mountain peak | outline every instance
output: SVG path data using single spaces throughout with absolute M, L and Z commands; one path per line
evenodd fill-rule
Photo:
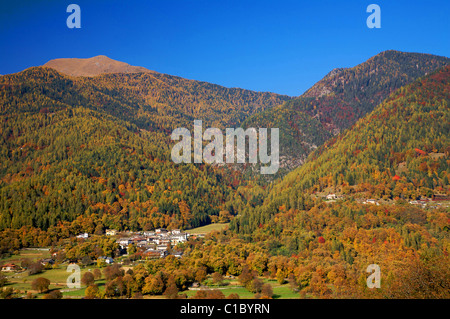
M 99 55 L 89 58 L 60 58 L 51 60 L 43 65 L 43 66 L 52 68 L 62 73 L 73 76 L 94 76 L 107 73 L 130 73 L 151 72 L 155 72 L 142 67 L 130 65 L 124 62 L 114 60 L 104 55 Z

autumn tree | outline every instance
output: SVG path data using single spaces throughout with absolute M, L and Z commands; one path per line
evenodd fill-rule
M 168 280 L 167 286 L 163 294 L 169 299 L 177 299 L 178 297 L 178 289 L 175 280 L 173 276 L 170 276 Z
M 98 287 L 98 285 L 94 284 L 89 286 L 88 286 L 85 291 L 85 298 L 88 299 L 92 299 L 99 298 L 100 296 L 100 291 Z
M 119 297 L 125 295 L 126 291 L 126 287 L 124 282 L 123 281 L 122 277 L 119 276 L 112 280 L 107 282 L 105 288 L 105 296 L 110 297 Z
M 105 278 L 108 281 L 112 280 L 116 278 L 124 275 L 124 272 L 122 268 L 117 264 L 112 264 L 114 265 L 107 266 L 103 271 Z
M 43 296 L 43 299 L 62 299 L 63 295 L 61 291 L 59 290 L 53 290 Z
M 273 289 L 271 284 L 267 283 L 263 285 L 261 289 L 261 294 L 262 298 L 264 298 L 271 299 L 273 296 Z
M 222 274 L 218 272 L 214 272 L 212 275 L 212 277 L 213 283 L 219 286 L 222 285 L 224 278 Z
M 245 265 L 242 270 L 241 274 L 238 277 L 239 282 L 244 286 L 247 286 L 252 280 L 254 276 L 253 275 L 249 269 L 247 265 Z
M 33 263 L 31 263 L 28 267 L 28 274 L 31 275 L 35 274 L 40 273 L 43 271 L 44 267 L 41 262 L 37 261 Z
M 37 277 L 39 278 L 34 279 L 31 285 L 31 286 L 33 290 L 37 290 L 40 293 L 48 291 L 49 286 L 51 281 L 46 278 L 42 277 Z
M 159 295 L 162 294 L 165 288 L 165 284 L 161 273 L 160 273 L 153 275 L 149 275 L 145 280 L 145 284 L 143 288 L 142 289 L 142 293 L 147 294 L 155 295 Z
M 200 283 L 201 283 L 206 279 L 207 275 L 207 271 L 205 267 L 199 267 L 195 272 L 195 280 Z
M 222 291 L 221 291 L 217 289 L 210 289 L 206 290 L 197 290 L 196 294 L 191 298 L 198 299 L 225 299 L 225 296 Z
M 6 276 L 1 272 L 0 273 L 0 288 L 4 286 L 5 286 L 5 285 L 8 281 Z
M 96 268 L 92 271 L 92 275 L 93 274 L 95 280 L 96 280 L 100 279 L 102 275 L 100 269 Z
M 88 271 L 83 274 L 81 278 L 81 283 L 84 285 L 88 286 L 92 285 L 95 281 L 95 277 L 94 277 L 93 273 L 92 273 Z
M 257 277 L 255 277 L 249 282 L 248 282 L 246 286 L 248 290 L 254 293 L 260 293 L 263 286 L 263 281 Z

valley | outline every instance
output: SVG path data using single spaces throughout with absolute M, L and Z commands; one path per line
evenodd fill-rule
M 225 87 L 156 72 L 100 56 L 88 59 L 58 60 L 0 77 L 0 265 L 11 267 L 1 279 L 5 298 L 238 298 L 448 298 L 450 281 L 449 140 L 450 69 L 447 58 L 424 54 L 384 51 L 356 67 L 335 69 L 299 97 Z M 212 165 L 207 161 L 174 162 L 171 157 L 174 142 L 170 134 L 179 127 L 191 128 L 195 120 L 202 121 L 206 127 L 227 128 L 279 128 L 280 170 L 270 178 L 262 176 L 251 162 Z M 164 240 L 164 254 L 148 254 L 150 247 L 131 241 L 124 245 L 115 234 L 149 234 L 165 228 L 172 234 L 189 234 L 182 240 Z M 69 263 L 79 265 L 86 277 L 83 288 L 68 291 L 61 280 Z M 380 265 L 383 285 L 379 290 L 367 289 L 365 268 L 372 264 Z M 39 276 L 50 280 L 50 286 L 40 292 L 32 287 L 32 281 Z M 26 249 L 47 248 L 49 252 L 36 251 L 27 262 Z M 52 261 L 41 269 L 42 260 Z M 34 266 L 39 270 L 34 274 L 28 273 Z

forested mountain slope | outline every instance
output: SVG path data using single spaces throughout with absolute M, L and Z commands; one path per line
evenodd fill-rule
M 241 284 L 255 292 L 261 277 L 276 279 L 281 287 L 287 280 L 291 289 L 304 298 L 449 298 L 450 215 L 447 207 L 411 205 L 406 201 L 422 196 L 430 198 L 440 194 L 449 194 L 449 117 L 450 67 L 446 66 L 396 91 L 371 112 L 346 131 L 319 147 L 302 167 L 298 168 L 272 187 L 261 186 L 243 179 L 239 172 L 202 164 L 174 164 L 170 159 L 171 142 L 168 134 L 175 125 L 190 123 L 197 114 L 207 123 L 218 123 L 218 127 L 239 122 L 257 109 L 272 107 L 284 96 L 229 89 L 169 76 L 138 73 L 110 73 L 89 77 L 70 77 L 49 68 L 32 68 L 20 73 L 0 77 L 0 255 L 10 253 L 24 247 L 53 247 L 72 261 L 87 257 L 116 256 L 114 240 L 102 235 L 107 228 L 122 230 L 148 230 L 161 227 L 186 229 L 214 221 L 231 222 L 229 228 L 182 244 L 183 256 L 152 259 L 139 264 L 128 277 L 141 281 L 137 291 L 147 294 L 162 294 L 164 285 L 175 278 L 185 290 L 201 271 L 203 277 L 214 272 L 236 276 Z M 381 289 L 367 289 L 367 268 L 372 263 L 381 267 Z M 281 121 L 291 114 L 307 121 L 311 114 L 283 109 L 275 121 Z M 309 134 L 326 131 L 317 116 L 313 125 L 302 124 Z M 322 198 L 329 192 L 344 196 L 341 200 L 327 201 Z M 129 251 L 128 260 L 143 258 L 142 251 Z M 153 292 L 149 286 L 158 279 L 162 285 L 159 292 Z M 114 296 L 115 280 L 106 282 L 105 288 Z M 380 205 L 363 204 L 362 200 L 371 197 L 379 200 Z M 73 236 L 82 232 L 91 234 L 86 241 Z M 334 76 L 346 70 L 334 70 L 326 78 Z M 226 113 L 227 105 L 238 106 Z M 326 92 L 318 87 L 310 92 Z M 271 118 L 263 117 L 269 126 Z
M 220 169 L 202 165 L 175 165 L 170 158 L 171 145 L 170 134 L 173 128 L 180 126 L 191 128 L 193 119 L 203 119 L 207 124 L 220 126 L 236 125 L 250 113 L 279 104 L 289 97 L 268 93 L 261 93 L 239 89 L 230 89 L 203 82 L 193 81 L 157 73 L 120 73 L 102 74 L 92 77 L 71 77 L 46 67 L 33 67 L 22 72 L 0 77 L 0 229 L 28 226 L 46 229 L 68 222 L 74 223 L 79 216 L 90 219 L 81 227 L 72 228 L 75 232 L 88 225 L 100 229 L 151 229 L 159 227 L 187 228 L 209 223 L 213 218 L 226 221 L 236 212 L 227 203 L 233 198 L 232 189 L 241 183 L 239 173 L 225 173 Z
M 210 222 L 210 215 L 218 215 L 225 202 L 231 181 L 227 182 L 220 174 L 209 167 L 189 165 L 176 165 L 171 162 L 168 137 L 162 134 L 140 131 L 135 125 L 115 119 L 108 115 L 81 107 L 68 107 L 50 114 L 36 112 L 2 116 L 0 187 L 0 228 L 18 228 L 25 225 L 46 229 L 64 222 L 70 222 L 81 216 L 89 216 L 99 228 L 132 229 L 151 229 L 158 227 L 188 228 Z
M 274 186 L 264 203 L 254 212 L 242 215 L 241 220 L 237 219 L 235 223 L 248 224 L 250 219 L 257 223 L 266 221 L 279 211 L 281 206 L 285 209 L 305 207 L 305 202 L 313 203 L 310 194 L 323 195 L 334 193 L 355 198 L 398 199 L 414 200 L 423 197 L 432 198 L 437 195 L 450 195 L 449 181 L 450 177 L 449 157 L 450 149 L 450 66 L 447 66 L 400 89 L 393 93 L 372 112 L 360 120 L 350 129 L 326 143 L 310 155 L 306 163 L 290 173 Z M 251 229 L 256 229 L 255 223 Z
M 286 167 L 288 171 L 302 164 L 310 152 L 341 131 L 351 126 L 360 118 L 371 111 L 394 91 L 403 86 L 449 63 L 450 59 L 429 54 L 409 53 L 394 51 L 385 51 L 352 68 L 343 68 L 333 70 L 300 97 L 287 101 L 282 105 L 254 115 L 250 117 L 242 124 L 246 127 L 280 127 L 280 161 L 282 167 Z
M 110 59 L 104 56 L 100 56 L 87 59 L 58 59 L 47 62 L 43 67 L 49 67 L 69 76 L 64 78 L 77 94 L 81 95 L 91 107 L 98 107 L 118 115 L 122 114 L 128 120 L 145 129 L 170 131 L 176 127 L 192 125 L 194 119 L 202 119 L 208 126 L 221 128 L 239 126 L 245 118 L 254 113 L 279 105 L 291 97 L 267 92 L 258 92 L 237 88 L 228 88 L 218 85 L 200 81 L 190 80 L 175 76 L 164 74 Z M 30 73 L 18 73 L 18 80 L 22 82 L 32 81 L 35 75 Z
M 286 277 L 305 296 L 311 295 L 320 298 L 448 298 L 450 289 L 449 253 L 450 247 L 450 222 L 449 201 L 430 201 L 438 195 L 450 196 L 450 153 L 450 66 L 447 66 L 396 91 L 371 112 L 342 134 L 326 143 L 310 155 L 306 163 L 286 176 L 270 190 L 263 200 L 252 208 L 244 209 L 230 224 L 229 233 L 267 251 L 256 255 L 246 263 L 255 269 Z M 378 289 L 367 289 L 368 266 L 374 264 L 380 268 L 382 286 Z M 334 193 L 343 197 L 336 200 L 326 200 L 325 195 Z M 419 203 L 410 200 L 422 197 L 430 199 Z M 373 197 L 374 204 L 364 201 Z

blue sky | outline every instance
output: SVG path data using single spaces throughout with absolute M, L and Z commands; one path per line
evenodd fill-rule
M 73 57 L 86 58 L 102 54 L 114 59 L 141 66 L 160 72 L 232 87 L 238 87 L 259 91 L 268 91 L 295 96 L 300 95 L 332 69 L 338 67 L 352 67 L 385 50 L 393 49 L 402 51 L 428 53 L 450 57 L 450 1 L 357 0 L 343 1 L 329 0 L 304 1 L 188 0 L 119 0 L 98 1 L 90 0 L 0 1 L 0 74 L 14 73 L 32 66 L 41 65 L 52 59 Z M 373 2 L 381 7 L 381 29 L 369 29 L 366 25 L 366 7 Z M 81 29 L 69 29 L 66 25 L 67 14 L 66 9 L 73 2 L 81 7 Z

